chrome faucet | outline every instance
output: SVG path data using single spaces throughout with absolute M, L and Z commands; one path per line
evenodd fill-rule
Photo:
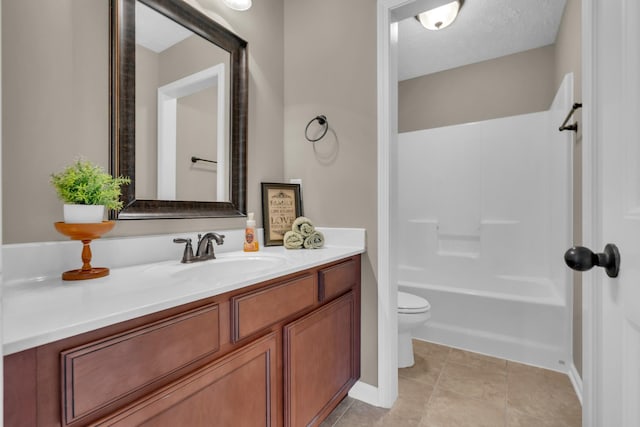
M 174 243 L 186 243 L 185 248 L 181 262 L 184 263 L 189 263 L 213 259 L 216 259 L 212 240 L 214 241 L 219 245 L 223 245 L 225 236 L 214 232 L 210 232 L 203 235 L 198 234 L 198 240 L 196 254 L 194 255 L 191 243 L 191 239 L 179 238 L 173 239 Z

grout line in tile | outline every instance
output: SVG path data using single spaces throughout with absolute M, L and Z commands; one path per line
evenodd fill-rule
M 506 400 L 505 405 L 504 420 L 504 424 L 506 427 L 510 427 L 508 425 L 509 401 L 510 377 L 509 361 L 507 361 L 506 368 L 506 391 L 505 398 Z
M 441 377 L 446 367 L 450 357 L 451 353 L 451 347 L 449 350 L 443 363 L 437 378 L 435 382 L 431 393 L 424 407 L 425 411 L 422 417 L 421 421 L 425 418 L 429 411 L 430 405 L 434 395 L 435 395 L 439 385 Z

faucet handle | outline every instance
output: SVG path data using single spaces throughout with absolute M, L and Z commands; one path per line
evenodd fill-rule
M 191 242 L 191 238 L 174 238 L 173 241 L 175 243 L 186 243 L 184 251 L 182 260 L 180 261 L 183 263 L 189 263 L 193 262 L 194 258 L 192 246 Z

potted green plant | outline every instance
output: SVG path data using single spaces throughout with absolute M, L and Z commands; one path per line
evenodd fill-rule
M 123 207 L 120 198 L 122 185 L 130 183 L 130 179 L 126 177 L 115 177 L 105 172 L 103 168 L 83 159 L 78 159 L 62 171 L 51 175 L 51 183 L 56 190 L 58 196 L 64 203 L 64 222 L 69 223 L 98 223 L 103 220 L 105 207 L 108 209 L 119 210 Z

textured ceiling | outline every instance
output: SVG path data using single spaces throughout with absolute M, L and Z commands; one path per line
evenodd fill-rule
M 432 31 L 424 29 L 415 18 L 411 17 L 400 21 L 398 30 L 399 50 L 399 81 L 503 56 L 551 44 L 555 42 L 566 0 L 465 0 L 458 17 L 451 26 L 439 31 Z

